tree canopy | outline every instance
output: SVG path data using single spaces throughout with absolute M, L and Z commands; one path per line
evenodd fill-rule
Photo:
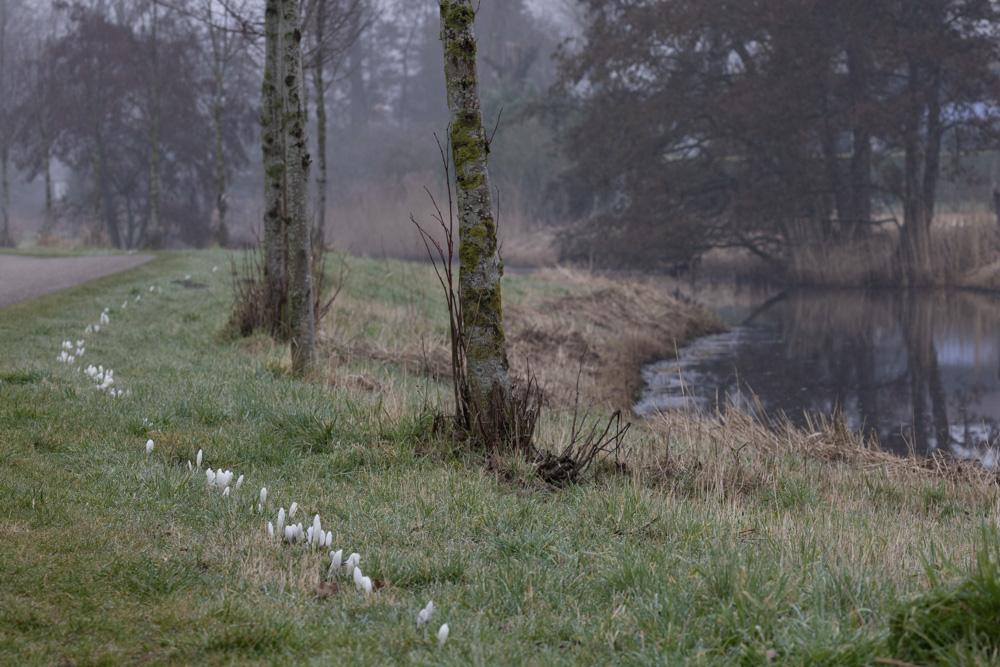
M 994 147 L 1000 126 L 998 77 L 1000 17 L 996 3 L 984 0 L 585 0 L 592 19 L 581 49 L 561 55 L 563 93 L 582 102 L 582 118 L 570 133 L 568 150 L 576 165 L 568 178 L 586 222 L 570 231 L 564 247 L 566 257 L 610 265 L 660 265 L 686 261 L 711 247 L 742 246 L 779 264 L 783 250 L 794 244 L 858 237 L 895 208 L 901 209 L 900 264 L 914 282 L 929 250 L 927 230 L 933 217 L 936 185 L 942 169 L 963 152 Z

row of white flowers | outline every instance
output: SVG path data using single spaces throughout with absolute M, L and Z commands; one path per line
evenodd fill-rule
M 286 516 L 285 507 L 280 507 L 276 519 L 276 525 L 268 520 L 266 527 L 269 537 L 277 537 L 289 546 L 300 542 L 310 549 L 324 549 L 332 547 L 333 531 L 324 531 L 319 513 L 314 515 L 312 523 L 308 528 L 304 528 L 302 523 L 292 523 L 298 510 L 298 503 L 292 502 Z M 374 592 L 373 580 L 362 572 L 359 553 L 351 553 L 344 561 L 342 549 L 329 551 L 330 561 L 326 579 L 336 579 L 343 569 L 353 580 L 357 593 L 367 597 Z M 221 491 L 221 497 L 228 497 L 240 489 L 244 482 L 244 475 L 240 475 L 231 487 L 234 471 L 208 468 L 205 472 L 208 488 Z M 114 371 L 101 365 L 78 369 L 97 384 L 96 388 L 101 391 L 107 391 L 112 398 L 131 394 L 130 390 L 123 391 L 112 386 L 115 382 Z M 72 364 L 85 354 L 86 348 L 86 338 L 75 342 L 68 340 L 62 341 L 56 361 L 60 363 Z M 98 323 L 88 325 L 84 331 L 85 336 L 99 332 L 102 326 L 110 326 L 110 309 L 106 307 L 100 315 Z M 427 625 L 435 609 L 433 600 L 417 613 L 417 630 Z M 268 491 L 266 487 L 261 487 L 257 512 L 262 515 L 266 509 Z M 188 471 L 201 470 L 204 453 L 200 448 L 193 465 L 190 459 L 187 463 Z M 447 623 L 440 625 L 437 636 L 440 646 L 445 643 L 449 634 L 449 627 Z M 152 454 L 156 445 L 152 439 L 146 439 L 145 448 L 147 455 Z M 148 292 L 162 292 L 162 288 L 152 285 Z M 127 299 L 120 307 L 125 308 L 129 305 Z M 135 302 L 141 301 L 141 296 L 136 296 Z M 190 274 L 184 278 L 190 281 Z

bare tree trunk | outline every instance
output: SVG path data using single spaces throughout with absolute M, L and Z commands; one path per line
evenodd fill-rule
M 150 203 L 148 233 L 145 240 L 147 244 L 155 247 L 160 245 L 162 240 L 162 233 L 160 215 L 160 113 L 157 30 L 157 4 L 154 0 L 151 4 L 152 12 L 149 75 L 150 114 L 151 125 L 150 146 L 150 164 L 149 181 Z M 130 240 L 129 246 L 133 246 L 139 239 Z
M 324 46 L 326 2 L 320 2 L 317 8 L 316 25 L 316 32 L 318 36 L 313 74 L 313 78 L 316 101 L 317 144 L 318 162 L 318 171 L 316 181 L 317 186 L 316 237 L 319 247 L 325 246 L 327 191 L 327 114 L 325 104 L 325 84 L 324 79 L 325 57 Z
M 45 110 L 40 113 L 40 132 L 42 147 L 42 154 L 44 178 L 44 195 L 45 207 L 43 224 L 41 230 L 41 235 L 46 236 L 52 233 L 55 221 L 53 207 L 52 179 L 51 168 L 51 147 Z
M 267 0 L 265 11 L 265 69 L 262 88 L 262 147 L 265 176 L 264 182 L 265 192 L 264 234 L 265 310 L 271 336 L 282 338 L 287 335 L 286 317 L 287 293 L 287 244 L 285 230 L 285 210 L 283 194 L 284 174 L 284 153 L 282 127 L 283 108 L 278 88 L 281 79 L 280 46 L 280 24 L 281 0 Z
M 217 224 L 215 237 L 219 246 L 225 248 L 228 244 L 228 229 L 226 221 L 227 204 L 225 158 L 223 151 L 223 97 L 224 75 L 221 65 L 217 62 L 215 77 L 215 96 L 213 110 L 214 145 L 215 159 L 216 197 Z
M 14 243 L 10 230 L 9 203 L 9 153 L 6 142 L 0 149 L 0 191 L 0 215 L 2 215 L 2 229 L 0 229 L 0 247 L 13 247 Z
M 504 415 L 494 410 L 510 397 L 510 384 L 505 339 L 502 323 L 501 277 L 503 269 L 499 251 L 487 163 L 488 143 L 482 121 L 476 61 L 476 44 L 473 27 L 475 14 L 471 0 L 440 0 L 441 32 L 444 53 L 446 86 L 450 125 L 450 142 L 455 171 L 459 225 L 459 250 L 460 266 L 459 289 L 465 338 L 469 405 L 473 427 L 480 426 L 489 433 L 500 432 Z
M 282 0 L 282 56 L 284 115 L 283 121 L 285 160 L 285 196 L 289 259 L 288 274 L 288 297 L 292 368 L 294 374 L 303 374 L 315 364 L 315 324 L 312 273 L 311 243 L 308 216 L 308 175 L 310 159 L 307 148 L 307 138 L 303 95 L 305 88 L 302 66 L 300 0 Z

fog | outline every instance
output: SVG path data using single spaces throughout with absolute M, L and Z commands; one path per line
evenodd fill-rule
M 262 178 L 259 123 L 263 2 L 199 0 L 98 0 L 66 6 L 17 0 L 1 0 L 6 24 L 3 34 L 3 139 L 9 150 L 10 229 L 16 243 L 99 243 L 127 247 L 202 247 L 222 240 L 234 248 L 254 243 L 260 229 Z M 432 195 L 442 207 L 448 200 L 437 139 L 446 136 L 447 117 L 437 3 L 405 0 L 314 0 L 304 3 L 306 62 L 322 40 L 325 63 L 312 62 L 305 75 L 314 85 L 316 68 L 323 67 L 327 176 L 325 216 L 319 216 L 317 97 L 315 85 L 310 86 L 309 116 L 314 220 L 324 217 L 327 243 L 356 253 L 414 257 L 425 253 L 409 217 L 429 221 Z M 552 259 L 549 228 L 562 217 L 555 184 L 566 163 L 543 106 L 557 75 L 552 56 L 561 41 L 576 32 L 572 3 L 531 3 L 483 0 L 477 18 L 484 116 L 493 136 L 490 165 L 500 204 L 500 234 L 514 262 Z M 158 137 L 160 229 L 152 229 L 150 171 L 154 131 Z M 337 25 L 320 39 L 311 20 L 321 3 Z M 218 236 L 219 218 L 224 219 L 225 235 Z

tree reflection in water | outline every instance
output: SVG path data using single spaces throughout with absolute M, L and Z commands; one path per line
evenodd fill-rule
M 785 415 L 794 423 L 805 426 L 806 416 L 842 412 L 851 428 L 877 436 L 883 447 L 903 454 L 912 450 L 923 455 L 939 449 L 995 466 L 997 462 L 991 449 L 1000 434 L 1000 296 L 957 292 L 838 291 L 796 292 L 772 300 L 727 333 L 705 338 L 680 351 L 680 359 L 655 364 L 644 371 L 648 386 L 635 410 L 649 415 L 660 409 L 695 406 L 703 410 L 714 410 L 722 403 L 734 403 L 750 410 L 762 409 L 770 417 Z

